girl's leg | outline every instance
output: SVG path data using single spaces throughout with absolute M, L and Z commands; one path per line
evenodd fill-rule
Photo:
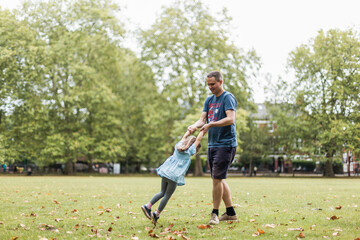
M 164 197 L 161 201 L 158 208 L 157 213 L 160 213 L 165 207 L 168 201 L 171 197 L 175 190 L 177 186 L 177 183 L 168 179 L 164 178 L 162 179 L 166 179 L 167 183 L 167 187 L 165 192 Z
M 152 205 L 154 204 L 160 199 L 164 196 L 167 189 L 168 181 L 167 183 L 166 178 L 162 178 L 161 187 L 161 192 L 160 192 L 153 196 L 154 197 L 150 200 L 150 204 Z

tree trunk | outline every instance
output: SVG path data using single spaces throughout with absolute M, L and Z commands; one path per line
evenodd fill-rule
M 202 162 L 201 161 L 200 155 L 197 154 L 196 156 L 195 165 L 195 174 L 193 175 L 198 176 L 203 176 Z
M 93 164 L 93 159 L 92 154 L 88 154 L 87 158 L 88 157 L 89 174 L 90 173 L 94 173 Z
M 324 175 L 322 176 L 327 177 L 334 177 L 335 175 L 333 169 L 332 163 L 332 159 L 330 158 L 328 158 L 325 163 Z
M 65 174 L 68 175 L 73 175 L 74 173 L 74 165 L 72 159 L 68 159 L 68 160 L 65 165 Z
M 129 172 L 129 166 L 128 161 L 128 157 L 126 157 L 125 160 L 125 174 L 128 174 Z
M 250 178 L 252 176 L 253 172 L 253 166 L 252 168 L 253 163 L 252 165 L 253 160 L 254 159 L 250 158 L 249 165 L 249 172 Z

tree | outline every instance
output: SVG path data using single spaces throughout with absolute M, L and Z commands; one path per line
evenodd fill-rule
M 248 103 L 250 91 L 247 81 L 259 67 L 259 60 L 254 51 L 244 52 L 233 44 L 229 39 L 229 28 L 231 19 L 225 9 L 220 13 L 214 16 L 209 13 L 209 9 L 199 1 L 187 0 L 175 2 L 172 6 L 164 8 L 161 15 L 150 29 L 142 31 L 140 39 L 142 46 L 142 60 L 148 64 L 153 70 L 157 84 L 168 99 L 174 104 L 180 106 L 172 110 L 172 115 L 183 118 L 184 114 L 191 113 L 201 107 L 207 94 L 205 86 L 205 74 L 214 70 L 220 70 L 224 76 L 226 89 L 234 94 L 240 106 L 245 107 Z
M 172 119 L 182 119 L 186 116 L 201 108 L 207 94 L 205 86 L 205 74 L 214 70 L 220 70 L 224 76 L 225 89 L 233 93 L 238 102 L 240 107 L 248 107 L 251 91 L 247 82 L 255 73 L 259 67 L 259 59 L 253 50 L 245 53 L 230 41 L 228 28 L 231 20 L 225 9 L 216 16 L 223 16 L 220 18 L 212 16 L 206 6 L 198 1 L 187 0 L 176 2 L 168 8 L 163 8 L 163 12 L 150 29 L 142 31 L 139 39 L 142 45 L 142 61 L 149 65 L 153 71 L 156 83 L 162 93 L 169 101 Z M 201 176 L 200 161 L 198 157 L 195 172 Z
M 0 10 L 0 104 L 0 137 L 2 141 L 0 148 L 2 148 L 1 158 L 11 163 L 18 159 L 23 155 L 27 155 L 29 158 L 34 156 L 37 149 L 41 148 L 41 139 L 33 136 L 39 129 L 36 123 L 45 119 L 45 117 L 36 113 L 44 113 L 41 104 L 40 92 L 38 87 L 41 83 L 42 70 L 33 66 L 41 65 L 44 57 L 43 42 L 37 37 L 37 33 L 30 27 L 27 21 L 17 19 L 16 14 L 6 10 Z
M 303 113 L 307 115 L 313 126 L 318 126 L 316 133 L 316 139 L 324 152 L 326 159 L 326 168 L 324 174 L 326 176 L 333 176 L 332 160 L 337 152 L 342 152 L 343 147 L 349 146 L 348 143 L 352 146 L 358 145 L 358 139 L 354 138 L 344 139 L 344 134 L 340 134 L 336 129 L 342 131 L 353 131 L 358 128 L 359 119 L 359 101 L 358 101 L 360 90 L 360 43 L 359 34 L 351 29 L 343 31 L 334 29 L 327 32 L 320 30 L 315 39 L 311 40 L 309 44 L 302 45 L 290 54 L 290 65 L 295 71 L 297 79 L 294 84 L 294 90 L 293 101 L 298 104 Z
M 249 163 L 249 170 L 250 176 L 252 176 L 253 170 L 253 164 L 255 160 L 261 159 L 265 157 L 270 151 L 269 145 L 271 141 L 270 142 L 270 137 L 269 132 L 267 127 L 262 128 L 256 124 L 256 120 L 249 114 L 245 114 L 246 118 L 244 122 L 246 123 L 246 127 L 240 134 L 240 146 L 242 150 L 240 159 L 242 163 Z

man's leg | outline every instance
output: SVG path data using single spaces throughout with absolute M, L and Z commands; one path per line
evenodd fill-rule
M 217 209 L 218 210 L 220 206 L 222 198 L 223 198 L 224 188 L 223 183 L 223 179 L 213 179 L 213 189 L 212 193 L 213 197 L 213 209 Z
M 231 192 L 229 187 L 226 181 L 224 180 L 222 180 L 223 189 L 222 200 L 223 200 L 226 207 L 226 208 L 231 207 L 233 206 L 232 201 Z

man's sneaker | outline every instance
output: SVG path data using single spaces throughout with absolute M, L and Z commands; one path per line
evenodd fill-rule
M 218 216 L 214 213 L 212 213 L 211 216 L 211 218 L 209 222 L 210 225 L 214 225 L 219 224 L 219 220 Z
M 151 220 L 151 209 L 150 209 L 145 205 L 144 204 L 141 208 L 144 213 L 144 214 L 147 218 Z
M 156 224 L 157 222 L 160 217 L 159 215 L 158 217 L 154 211 L 151 216 L 153 218 L 151 219 L 153 224 L 156 226 Z
M 223 213 L 221 217 L 220 215 L 219 221 L 235 221 L 237 220 L 237 216 L 236 215 L 232 216 L 227 215 L 227 213 L 224 213 L 224 215 Z

